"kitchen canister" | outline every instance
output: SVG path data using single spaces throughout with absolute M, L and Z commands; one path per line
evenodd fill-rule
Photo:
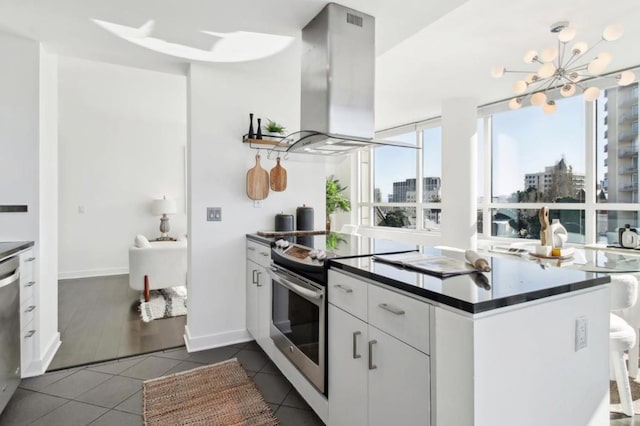
M 275 215 L 275 231 L 277 232 L 290 231 L 294 231 L 294 216 L 291 214 L 287 214 L 281 213 Z M 290 242 L 294 241 L 294 237 L 285 237 L 284 239 Z
M 296 229 L 302 231 L 309 231 L 314 229 L 314 211 L 312 207 L 304 205 L 296 208 Z M 299 236 L 295 239 L 297 243 L 308 247 L 313 247 L 313 236 Z

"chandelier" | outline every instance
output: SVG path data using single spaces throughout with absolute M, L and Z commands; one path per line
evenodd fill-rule
M 600 40 L 590 47 L 583 41 L 576 42 L 569 46 L 575 37 L 576 31 L 566 20 L 551 25 L 550 32 L 557 34 L 558 40 L 557 47 L 548 47 L 539 52 L 532 50 L 527 51 L 523 57 L 524 63 L 536 65 L 538 71 L 507 70 L 503 65 L 497 65 L 492 68 L 491 75 L 495 78 L 500 78 L 506 73 L 521 73 L 527 75 L 524 79 L 517 81 L 513 84 L 513 90 L 516 96 L 509 101 L 509 108 L 518 110 L 528 96 L 531 105 L 542 106 L 544 113 L 551 114 L 557 110 L 557 106 L 554 100 L 548 99 L 546 92 L 558 88 L 562 97 L 569 97 L 575 94 L 577 90 L 581 90 L 585 100 L 591 102 L 597 99 L 600 94 L 600 89 L 593 86 L 589 87 L 586 81 L 603 73 L 612 60 L 612 53 L 602 52 L 594 56 L 589 54 L 602 42 L 610 42 L 619 39 L 623 32 L 622 27 L 618 25 L 609 25 L 605 29 Z M 629 70 L 621 72 L 614 76 L 619 86 L 625 86 L 635 82 L 635 74 Z

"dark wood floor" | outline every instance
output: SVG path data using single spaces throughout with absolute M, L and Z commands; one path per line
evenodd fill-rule
M 183 335 L 186 322 L 186 316 L 156 320 L 146 323 L 142 322 L 138 310 L 139 292 L 130 289 L 128 283 L 128 275 L 113 276 L 66 280 L 59 281 L 59 326 L 62 344 L 49 367 L 48 371 L 161 350 L 184 345 Z

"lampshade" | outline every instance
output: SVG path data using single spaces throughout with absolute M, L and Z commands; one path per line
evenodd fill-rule
M 549 47 L 542 50 L 540 57 L 543 62 L 550 62 L 554 60 L 558 55 L 558 49 L 554 47 Z
M 521 108 L 522 104 L 522 99 L 520 98 L 513 98 L 509 101 L 508 105 L 510 109 L 515 110 Z
M 563 97 L 569 97 L 576 93 L 576 88 L 575 84 L 566 84 L 561 88 L 560 92 Z
M 164 199 L 159 199 L 153 200 L 152 205 L 152 214 L 158 216 L 165 214 L 176 214 L 176 204 L 175 200 L 170 199 L 166 199 L 166 197 L 162 198 Z
M 542 92 L 537 92 L 531 96 L 530 101 L 532 105 L 537 106 L 541 105 L 546 102 L 547 98 L 546 94 Z
M 585 42 L 576 42 L 572 47 L 572 53 L 575 55 L 580 55 L 585 53 L 588 49 L 588 44 Z
M 571 27 L 564 27 L 558 34 L 558 38 L 561 42 L 565 43 L 571 41 L 575 37 L 576 33 L 576 32 L 575 28 Z
M 585 100 L 591 102 L 596 100 L 600 94 L 600 90 L 596 87 L 589 87 L 584 91 L 583 96 Z
M 504 66 L 500 65 L 495 65 L 497 66 L 492 67 L 491 72 L 492 77 L 497 78 L 503 77 L 505 70 Z
M 607 26 L 603 32 L 602 37 L 604 40 L 609 41 L 614 41 L 618 39 L 622 36 L 623 32 L 623 29 L 621 25 L 616 24 L 612 24 L 612 25 Z
M 521 80 L 514 82 L 513 89 L 514 93 L 519 94 L 520 94 L 524 93 L 527 89 L 528 86 L 526 82 L 522 80 Z
M 621 72 L 618 78 L 618 85 L 623 86 L 629 85 L 635 81 L 635 74 L 631 71 L 626 70 L 628 71 L 625 71 Z
M 553 101 L 549 101 L 543 105 L 543 112 L 546 114 L 552 114 L 557 110 L 557 106 L 555 102 Z
M 524 62 L 527 63 L 533 63 L 537 58 L 537 51 L 533 50 L 528 50 L 530 51 L 526 52 L 523 58 Z
M 547 62 L 542 65 L 539 69 L 537 75 L 542 78 L 546 78 L 550 77 L 555 73 L 556 69 L 555 65 L 551 62 Z

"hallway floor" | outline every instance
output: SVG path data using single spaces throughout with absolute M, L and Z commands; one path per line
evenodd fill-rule
M 186 316 L 156 320 L 146 323 L 141 320 L 138 310 L 139 292 L 131 290 L 128 283 L 128 275 L 110 276 L 63 280 L 59 280 L 59 326 L 62 344 L 49 367 L 49 371 L 162 350 L 184 345 L 183 335 L 186 322 Z

